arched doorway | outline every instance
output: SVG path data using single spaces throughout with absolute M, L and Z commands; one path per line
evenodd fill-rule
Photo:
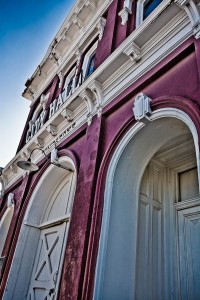
M 184 240 L 185 223 L 184 219 L 185 213 L 198 215 L 199 206 L 198 165 L 198 138 L 195 127 L 190 118 L 180 111 L 171 109 L 152 113 L 151 121 L 146 124 L 138 123 L 130 130 L 119 145 L 111 161 L 107 176 L 102 225 L 95 283 L 94 299 L 110 300 L 115 299 L 189 299 L 198 299 L 194 285 L 191 287 L 189 264 L 188 260 L 187 265 L 182 262 L 192 253 L 192 259 L 197 259 L 199 264 L 200 260 L 196 253 L 200 245 L 200 240 L 196 239 L 195 248 L 185 252 L 185 244 L 189 245 L 189 238 Z M 196 233 L 191 237 L 193 242 L 200 227 L 198 217 L 194 221 L 188 223 L 187 231 Z M 197 269 L 192 269 L 196 285 L 199 278 Z M 193 290 L 193 294 L 188 294 L 188 285 Z M 194 222 L 197 229 L 191 229 Z
M 5 261 L 5 255 L 4 257 L 3 252 L 4 246 L 6 241 L 10 226 L 13 217 L 14 211 L 14 204 L 10 202 L 10 203 L 7 204 L 7 208 L 5 212 L 0 220 L 0 279 L 1 277 L 3 268 Z
M 48 168 L 39 181 L 31 197 L 18 240 L 17 246 L 3 299 L 20 299 L 39 300 L 56 299 L 58 291 L 67 237 L 74 196 L 76 180 L 76 175 L 74 166 L 72 160 L 66 157 L 63 157 L 58 160 L 71 169 L 73 171 L 67 171 L 56 166 L 52 165 Z
M 158 151 L 151 159 L 144 172 L 140 187 L 138 211 L 138 223 L 137 242 L 135 299 L 141 300 L 144 299 L 199 299 L 200 295 L 200 289 L 198 288 L 199 274 L 199 268 L 195 267 L 194 262 L 199 263 L 200 259 L 196 257 L 200 243 L 198 231 L 200 228 L 199 222 L 200 212 L 200 202 L 196 158 L 193 140 L 191 134 L 189 133 L 174 138 L 162 146 Z M 187 291 L 188 286 L 191 288 Z

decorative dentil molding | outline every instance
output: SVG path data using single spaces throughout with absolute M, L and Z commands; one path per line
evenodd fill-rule
M 139 121 L 144 118 L 148 119 L 149 121 L 149 117 L 151 114 L 152 113 L 150 105 L 151 99 L 149 97 L 142 93 L 139 93 L 135 98 L 135 100 L 133 110 L 134 115 L 135 119 L 135 120 Z
M 61 114 L 66 120 L 67 118 L 68 123 L 69 122 L 73 121 L 74 117 L 74 113 L 70 110 L 66 108 L 61 112 Z
M 10 193 L 8 194 L 7 203 L 7 208 L 14 207 L 12 206 L 16 203 L 14 203 L 15 201 L 14 200 L 14 195 L 15 197 L 14 193 Z
M 185 10 L 190 20 L 195 38 L 198 39 L 200 38 L 200 14 L 199 1 L 196 1 L 199 3 L 197 3 L 193 0 L 175 0 L 175 4 L 176 2 L 181 8 Z
M 136 43 L 132 42 L 124 51 L 123 53 L 127 55 L 130 59 L 132 61 L 137 62 L 142 58 L 141 49 Z
M 102 40 L 105 27 L 106 23 L 106 19 L 102 17 L 101 16 L 97 25 L 98 32 L 99 34 L 99 40 Z
M 124 25 L 126 24 L 128 20 L 129 14 L 132 14 L 132 0 L 124 0 L 123 8 L 118 14 L 121 18 L 121 24 Z
M 55 126 L 51 124 L 49 124 L 46 128 L 46 130 L 50 133 L 51 133 L 52 136 L 56 136 L 58 131 L 56 126 Z

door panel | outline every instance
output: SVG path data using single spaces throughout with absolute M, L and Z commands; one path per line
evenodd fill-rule
M 64 238 L 65 231 L 66 227 L 66 223 L 45 229 L 41 230 L 40 238 L 34 264 L 32 275 L 30 283 L 28 295 L 28 299 L 33 300 L 39 300 L 54 299 L 54 295 L 56 291 L 57 278 L 59 270 Z
M 178 211 L 179 246 L 179 257 L 180 277 L 181 295 L 181 299 L 185 299 L 200 300 L 200 290 L 199 286 L 200 282 L 200 206 L 194 207 L 181 210 Z
M 136 299 L 140 300 L 161 299 L 162 282 L 161 279 L 161 245 L 162 241 L 161 230 L 161 222 L 162 204 L 161 191 L 163 172 L 163 168 L 152 163 L 147 168 L 143 176 L 140 193 L 138 213 L 139 213 L 138 228 L 137 262 L 136 277 Z

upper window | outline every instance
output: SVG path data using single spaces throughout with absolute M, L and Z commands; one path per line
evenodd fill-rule
M 136 23 L 136 27 L 138 27 L 153 11 L 163 0 L 138 0 L 137 2 L 137 6 Z
M 91 74 L 93 73 L 94 69 L 94 64 L 95 56 L 95 52 L 90 58 L 88 64 L 86 73 L 86 77 L 87 77 Z
M 98 42 L 96 42 L 87 52 L 84 57 L 82 68 L 83 81 L 84 80 L 88 77 L 88 76 L 92 74 L 94 70 L 94 65 L 96 50 Z
M 66 89 L 66 96 L 70 96 L 73 92 L 73 91 L 75 88 L 75 73 L 76 69 L 75 66 L 67 76 L 65 80 L 64 89 L 65 91 Z
M 147 18 L 151 13 L 162 1 L 163 0 L 147 0 L 146 2 L 145 0 L 143 11 L 143 20 Z

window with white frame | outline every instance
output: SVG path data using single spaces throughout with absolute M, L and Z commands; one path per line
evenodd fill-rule
M 84 80 L 93 73 L 94 69 L 94 63 L 96 51 L 97 46 L 98 42 L 96 42 L 88 51 L 85 55 L 84 58 L 82 68 L 82 72 L 83 78 Z
M 66 77 L 64 87 L 65 93 L 66 91 L 66 96 L 70 96 L 73 92 L 75 90 L 76 80 L 76 67 L 74 67 Z
M 138 0 L 137 3 L 136 23 L 136 27 L 138 27 L 153 11 L 163 0 Z

